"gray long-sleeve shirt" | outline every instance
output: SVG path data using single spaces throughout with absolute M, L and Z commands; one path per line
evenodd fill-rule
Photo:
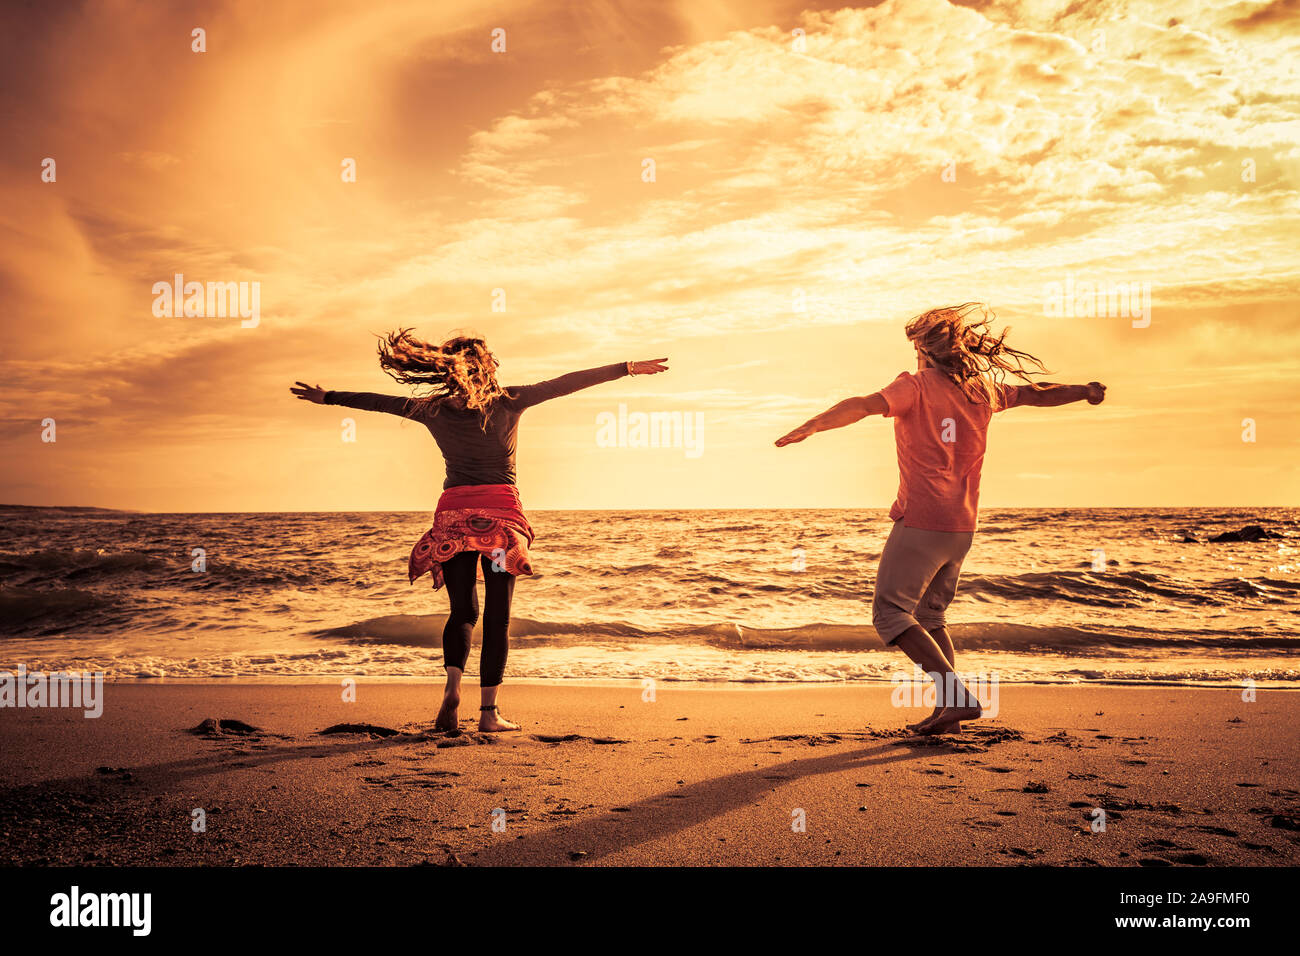
M 464 485 L 497 484 L 515 484 L 517 428 L 522 412 L 533 405 L 627 375 L 625 363 L 570 373 L 535 385 L 510 387 L 490 408 L 485 427 L 484 413 L 458 408 L 449 403 L 431 405 L 404 397 L 362 392 L 330 391 L 325 394 L 324 403 L 398 415 L 425 425 L 434 437 L 444 458 L 446 471 L 444 489 Z

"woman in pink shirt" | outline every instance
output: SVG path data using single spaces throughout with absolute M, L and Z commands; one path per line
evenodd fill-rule
M 976 530 L 979 486 L 989 421 L 994 413 L 1020 405 L 1047 407 L 1085 400 L 1094 405 L 1103 401 L 1106 387 L 1095 381 L 1084 386 L 1029 382 L 1028 365 L 1045 372 L 1041 361 L 1004 343 L 1008 329 L 995 336 L 990 329 L 990 310 L 976 302 L 931 310 L 911 320 L 904 330 L 917 351 L 917 373 L 904 372 L 879 392 L 842 401 L 775 442 L 778 447 L 798 442 L 818 432 L 849 425 L 873 414 L 893 418 L 900 476 L 898 495 L 889 512 L 894 525 L 881 556 L 874 589 L 873 624 L 885 644 L 898 647 L 936 682 L 936 708 L 930 717 L 910 728 L 926 735 L 960 731 L 960 722 L 983 714 L 977 700 L 954 673 L 955 653 L 944 615 L 956 592 L 959 572 Z M 1007 373 L 1029 384 L 1005 384 Z

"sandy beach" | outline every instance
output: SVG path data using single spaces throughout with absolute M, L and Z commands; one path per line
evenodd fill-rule
M 1001 688 L 1000 714 L 950 738 L 915 738 L 899 729 L 923 711 L 895 708 L 889 685 L 752 687 L 659 686 L 653 702 L 643 701 L 640 685 L 508 684 L 503 711 L 524 725 L 519 734 L 479 735 L 466 718 L 459 737 L 430 731 L 438 687 L 426 684 L 360 684 L 356 703 L 344 703 L 338 685 L 132 684 L 109 684 L 101 719 L 61 710 L 0 711 L 0 864 L 653 865 L 1294 865 L 1300 858 L 1300 771 L 1294 739 L 1300 694 L 1263 690 L 1254 702 L 1242 702 L 1240 689 L 1014 685 Z M 195 734 L 207 718 L 241 721 L 257 731 Z M 320 733 L 337 724 L 371 725 L 373 732 Z M 462 717 L 477 716 L 477 688 L 469 686 Z M 1105 830 L 1095 833 L 1096 808 L 1105 810 Z M 206 829 L 195 833 L 196 808 Z

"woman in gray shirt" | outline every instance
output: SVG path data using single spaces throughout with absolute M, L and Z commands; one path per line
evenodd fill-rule
M 435 729 L 459 732 L 460 682 L 469 653 L 471 633 L 479 618 L 477 575 L 481 563 L 485 587 L 480 675 L 481 701 L 479 731 L 517 730 L 519 726 L 501 716 L 496 703 L 508 652 L 508 628 L 515 576 L 532 573 L 528 548 L 534 538 L 516 490 L 516 454 L 518 422 L 525 408 L 630 374 L 652 374 L 666 370 L 667 359 L 620 363 L 571 373 L 538 384 L 503 388 L 496 381 L 497 362 L 482 338 L 458 337 L 437 345 L 419 339 L 403 328 L 383 338 L 378 348 L 381 367 L 399 382 L 427 389 L 418 397 L 326 390 L 300 382 L 290 391 L 302 400 L 398 415 L 426 425 L 444 457 L 446 476 L 432 526 L 412 550 L 408 571 L 411 582 L 429 572 L 435 589 L 446 583 L 451 608 L 442 638 L 447 684 Z

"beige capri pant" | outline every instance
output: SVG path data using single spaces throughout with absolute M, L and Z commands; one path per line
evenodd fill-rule
M 884 642 L 889 646 L 910 627 L 917 624 L 929 631 L 944 626 L 946 610 L 956 594 L 961 565 L 973 542 L 974 532 L 949 532 L 908 528 L 900 518 L 895 523 L 883 550 L 877 571 L 872 608 L 873 625 Z

